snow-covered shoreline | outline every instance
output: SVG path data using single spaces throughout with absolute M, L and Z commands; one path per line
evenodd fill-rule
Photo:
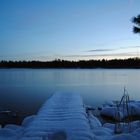
M 129 112 L 130 113 L 128 114 L 126 110 L 126 109 L 123 108 L 123 105 L 120 106 L 119 111 L 120 115 L 120 119 L 122 120 L 128 117 L 128 115 L 130 114 L 131 115 L 132 117 L 139 116 L 140 118 L 140 101 L 130 101 L 128 107 Z M 115 119 L 115 113 L 117 109 L 116 104 L 115 102 L 111 101 L 105 104 L 104 105 L 101 111 L 101 115 L 111 117 Z
M 122 130 L 120 134 L 116 134 L 114 130 L 115 130 L 116 125 L 115 123 L 111 123 L 105 122 L 107 123 L 102 124 L 98 118 L 98 117 L 94 116 L 90 107 L 90 109 L 85 106 L 80 95 L 76 93 L 55 93 L 51 98 L 47 100 L 43 106 L 40 109 L 36 115 L 26 117 L 23 121 L 21 125 L 7 124 L 4 128 L 0 128 L 0 140 L 139 140 L 140 134 L 140 120 L 133 121 L 130 123 L 119 122 L 120 127 Z M 108 115 L 112 115 L 112 117 L 115 117 L 113 108 L 115 107 L 115 103 L 113 102 L 109 102 L 111 103 L 107 103 L 102 107 L 101 114 Z M 140 102 L 138 101 L 131 101 L 131 103 L 129 107 L 134 109 L 136 110 L 132 113 L 139 115 L 140 106 Z M 123 116 L 121 116 L 122 118 L 123 120 Z M 131 130 L 130 128 L 131 125 Z

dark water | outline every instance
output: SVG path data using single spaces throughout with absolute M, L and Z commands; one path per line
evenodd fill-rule
M 36 113 L 41 106 L 54 92 L 58 91 L 73 92 L 81 94 L 85 103 L 91 105 L 96 106 L 100 105 L 106 101 L 115 100 L 120 99 L 123 93 L 123 88 L 125 85 L 129 93 L 131 99 L 140 100 L 140 70 L 129 70 L 125 69 L 121 70 L 117 69 L 109 70 L 111 69 L 0 69 L 0 108 L 5 109 L 13 110 L 14 111 L 18 111 L 22 114 L 27 115 Z

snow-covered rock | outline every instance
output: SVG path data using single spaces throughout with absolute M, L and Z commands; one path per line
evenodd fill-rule
M 128 115 L 133 116 L 140 116 L 140 102 L 138 101 L 130 101 L 128 105 L 128 112 L 126 106 L 124 109 L 122 104 L 121 106 L 120 104 L 119 111 L 118 110 L 116 106 L 115 102 L 113 102 L 105 104 L 101 111 L 101 115 L 109 117 L 113 117 L 111 118 L 116 119 L 116 115 L 118 112 L 119 116 L 120 121 L 121 120 L 125 118 L 126 117 L 128 117 Z
M 41 137 L 24 137 L 19 140 L 42 140 L 44 139 Z M 43 140 L 48 140 L 48 138 L 46 138 Z
M 115 101 L 106 101 L 104 105 L 103 103 L 103 107 L 112 107 L 116 106 L 114 102 Z
M 90 125 L 91 129 L 97 129 L 97 128 L 102 126 L 102 125 L 98 118 L 94 116 L 90 111 L 88 114 L 88 118 Z
M 6 128 L 2 128 L 4 129 L 0 129 L 0 140 L 17 140 L 18 136 L 18 133 L 14 130 Z
M 25 117 L 22 123 L 22 126 L 27 127 L 34 119 L 36 115 L 30 115 L 32 116 Z
M 0 137 L 8 137 L 17 136 L 17 135 L 16 131 L 11 129 L 5 128 L 4 128 L 0 130 Z
M 133 131 L 132 134 L 133 135 L 137 137 L 138 138 L 140 138 L 140 126 L 139 128 Z
M 113 140 L 139 140 L 136 136 L 129 134 L 118 134 L 120 135 L 115 135 L 110 139 Z
M 111 130 L 114 130 L 115 128 L 115 124 L 111 123 L 106 123 L 102 126 Z

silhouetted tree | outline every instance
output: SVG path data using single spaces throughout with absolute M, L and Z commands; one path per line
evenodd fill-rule
M 104 60 L 88 60 L 70 61 L 57 59 L 53 61 L 44 61 L 46 62 L 38 61 L 0 61 L 0 68 L 140 68 L 140 59 L 138 58 L 130 58 L 128 59 L 118 59 L 108 60 L 102 59 Z
M 137 25 L 133 27 L 133 32 L 136 33 L 140 33 L 140 15 L 138 15 L 138 16 L 133 18 L 132 22 L 136 24 Z

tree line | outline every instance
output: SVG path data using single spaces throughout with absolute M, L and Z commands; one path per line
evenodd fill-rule
M 49 61 L 43 62 L 45 61 L 0 61 L 0 68 L 140 68 L 140 58 L 131 58 L 127 59 L 120 59 L 104 60 L 106 59 L 98 60 L 87 60 L 71 61 L 56 59 L 58 60 Z

